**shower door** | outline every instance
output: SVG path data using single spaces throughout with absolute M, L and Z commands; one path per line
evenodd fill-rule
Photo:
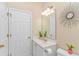
M 9 55 L 16 56 L 31 56 L 32 54 L 32 46 L 31 33 L 31 13 L 30 12 L 26 12 L 15 9 L 9 9 L 10 16 L 9 17 L 9 32 L 10 36 L 9 43 Z
M 10 55 L 17 56 L 28 56 L 32 55 L 32 42 L 31 38 L 32 40 L 31 36 L 32 38 L 31 33 L 32 33 L 31 30 L 32 26 L 31 28 L 31 22 L 32 24 L 31 19 L 32 21 L 31 16 L 32 14 L 29 12 L 19 11 L 21 10 L 9 9 L 11 8 L 7 9 L 5 6 L 5 3 L 0 3 L 0 56 L 6 56 Z
M 7 10 L 5 6 L 5 3 L 0 3 L 0 56 L 7 56 L 8 54 L 8 40 L 7 36 L 8 32 L 8 22 L 7 15 L 6 14 Z

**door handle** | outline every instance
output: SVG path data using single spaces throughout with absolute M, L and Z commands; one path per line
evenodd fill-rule
M 8 38 L 13 36 L 11 35 L 13 34 L 9 34 L 8 32 L 7 36 Z
M 28 35 L 27 39 L 31 39 L 30 35 L 29 37 Z
M 7 34 L 8 39 L 9 38 L 9 34 Z
M 10 37 L 12 37 L 12 34 L 10 34 Z

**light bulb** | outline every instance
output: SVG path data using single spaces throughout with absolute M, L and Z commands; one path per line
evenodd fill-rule
M 41 13 L 43 15 L 47 14 L 48 11 L 49 13 L 50 9 L 48 8 Z
M 47 7 L 46 12 L 49 12 L 50 10 L 50 8 L 48 8 Z
M 54 13 L 54 10 L 53 10 L 49 13 Z
M 45 15 L 45 13 L 43 12 L 40 14 Z
M 40 14 L 47 16 L 54 12 L 54 8 L 55 10 L 54 6 L 52 9 L 48 8 Z

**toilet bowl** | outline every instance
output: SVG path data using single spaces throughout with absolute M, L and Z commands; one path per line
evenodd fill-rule
M 70 54 L 65 50 L 61 48 L 60 48 L 58 49 L 57 50 L 57 56 L 79 56 L 75 54 Z

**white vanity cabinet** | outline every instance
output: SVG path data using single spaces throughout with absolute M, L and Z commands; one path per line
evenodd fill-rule
M 38 44 L 37 43 L 33 41 L 33 56 L 56 56 L 56 45 L 49 46 L 47 47 L 43 47 Z M 50 49 L 52 50 L 51 54 L 50 52 L 48 53 L 47 49 L 51 50 Z

